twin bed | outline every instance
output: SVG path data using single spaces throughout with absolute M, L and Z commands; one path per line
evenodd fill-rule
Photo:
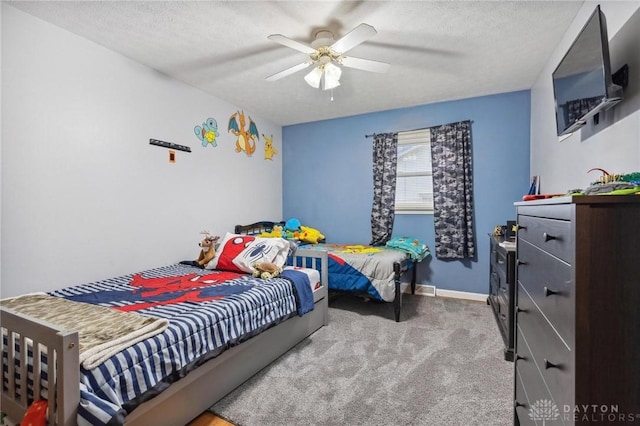
M 286 268 L 279 277 L 263 280 L 241 271 L 203 269 L 184 264 L 170 265 L 134 274 L 42 294 L 26 295 L 4 300 L 0 303 L 3 360 L 2 381 L 2 411 L 13 421 L 19 421 L 33 400 L 46 399 L 49 404 L 49 424 L 66 425 L 84 424 L 175 425 L 187 423 L 285 352 L 328 322 L 327 290 L 328 286 L 327 256 L 324 252 L 299 248 L 288 256 L 289 263 L 306 266 Z M 268 244 L 260 243 L 244 252 L 252 260 L 268 252 Z M 96 326 L 97 318 L 111 314 L 120 315 L 106 320 L 112 327 Z M 233 235 L 229 241 L 239 240 L 246 246 L 253 238 Z M 72 316 L 79 306 L 86 307 L 80 316 Z
M 355 294 L 378 301 L 389 302 L 393 305 L 395 322 L 399 322 L 402 304 L 402 292 L 401 288 L 402 278 L 410 271 L 411 275 L 410 279 L 411 293 L 415 294 L 417 263 L 428 255 L 428 248 L 421 243 L 418 248 L 412 245 L 403 247 L 399 246 L 393 248 L 354 244 L 327 244 L 322 242 L 318 244 L 302 244 L 300 248 L 311 249 L 326 253 L 328 260 L 328 289 L 334 292 L 339 292 Z M 270 232 L 275 225 L 283 226 L 284 222 L 261 221 L 247 225 L 237 225 L 234 231 L 238 234 L 258 235 L 263 232 Z

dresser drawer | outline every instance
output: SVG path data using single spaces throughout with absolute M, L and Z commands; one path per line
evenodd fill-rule
M 498 289 L 501 287 L 500 279 L 500 272 L 493 264 L 491 265 L 490 266 L 490 283 L 492 291 L 493 294 L 497 294 Z
M 574 325 L 574 292 L 571 275 L 571 266 L 555 258 L 526 242 L 522 242 L 519 247 L 518 281 L 526 288 L 528 294 L 551 324 L 569 347 L 573 347 Z
M 523 426 L 526 425 L 536 425 L 535 421 L 533 421 L 529 415 L 531 405 L 524 387 L 523 381 L 518 370 L 516 370 L 515 379 L 515 404 L 514 402 L 515 415 L 517 416 L 519 424 Z
M 571 264 L 572 263 L 573 243 L 574 239 L 571 230 L 571 226 L 570 222 L 563 220 L 549 219 L 530 216 L 518 215 L 518 238 L 529 242 L 534 245 Z
M 562 341 L 558 335 L 536 307 L 523 286 L 518 287 L 518 306 L 520 310 L 518 314 L 517 329 L 526 341 L 526 347 L 544 380 L 553 400 L 560 409 L 565 405 L 569 405 L 573 400 L 573 372 L 574 366 L 572 353 Z M 520 355 L 520 347 L 518 341 L 517 354 Z
M 510 314 L 509 310 L 510 302 L 509 298 L 508 289 L 503 287 L 498 290 L 498 297 L 497 299 L 500 306 L 500 316 L 502 320 L 506 324 L 510 323 Z
M 498 268 L 504 271 L 506 271 L 506 266 L 507 268 L 506 261 L 506 254 L 504 251 L 497 249 L 495 255 L 495 263 Z
M 543 404 L 554 404 L 553 399 L 548 390 L 530 352 L 530 349 L 527 342 L 518 326 L 516 328 L 516 343 L 517 353 L 515 359 L 516 367 L 515 404 L 515 408 L 520 424 L 532 425 L 535 424 L 543 424 L 540 418 L 536 417 L 536 408 Z M 555 420 L 561 420 L 558 416 Z M 556 424 L 560 425 L 561 421 Z

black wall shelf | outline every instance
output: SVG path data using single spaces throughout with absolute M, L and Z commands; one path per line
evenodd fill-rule
M 169 142 L 159 140 L 155 139 L 150 139 L 149 142 L 152 145 L 154 145 L 171 149 L 173 149 L 187 152 L 191 152 L 191 148 L 187 146 L 177 144 Z

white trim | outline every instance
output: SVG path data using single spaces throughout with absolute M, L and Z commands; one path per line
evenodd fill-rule
M 488 294 L 467 292 L 451 290 L 441 289 L 436 289 L 436 297 L 441 297 L 467 300 L 487 302 L 486 301 L 488 297 Z
M 428 209 L 423 209 L 425 210 L 397 210 L 395 211 L 395 215 L 434 215 L 434 210 L 432 209 L 426 210 Z
M 422 296 L 435 297 L 437 293 L 436 287 L 430 284 L 416 284 L 415 296 Z M 411 290 L 410 283 L 401 283 L 401 292 L 408 294 L 410 294 Z
M 426 296 L 431 297 L 428 291 L 419 291 L 420 287 L 434 287 L 436 297 L 457 299 L 486 302 L 489 294 L 479 293 L 475 293 L 452 290 L 440 289 L 431 284 L 416 284 L 416 296 Z M 411 293 L 410 283 L 404 282 L 401 285 L 401 291 L 407 294 Z

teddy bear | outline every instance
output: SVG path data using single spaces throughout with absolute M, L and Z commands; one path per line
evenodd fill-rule
M 253 271 L 252 275 L 257 278 L 268 279 L 277 277 L 281 273 L 282 269 L 273 263 L 269 262 L 258 262 L 253 265 Z
M 215 256 L 215 245 L 218 241 L 220 237 L 218 236 L 211 236 L 208 231 L 200 232 L 206 236 L 199 244 L 201 250 L 198 259 L 195 261 L 198 265 L 204 268 Z

